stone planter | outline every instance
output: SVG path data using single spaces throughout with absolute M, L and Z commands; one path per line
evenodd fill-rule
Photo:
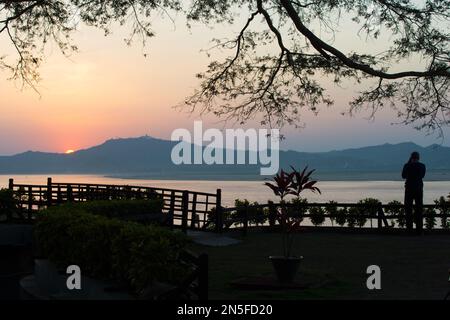
M 279 282 L 284 284 L 288 284 L 293 283 L 296 275 L 299 268 L 300 262 L 304 257 L 295 257 L 273 256 L 268 257 L 271 261 L 273 266 Z
M 34 272 L 36 283 L 39 288 L 43 293 L 47 295 L 51 295 L 56 294 L 61 292 L 63 288 L 64 282 L 58 271 L 56 266 L 50 261 L 47 259 L 38 258 L 40 259 L 35 259 L 35 267 Z

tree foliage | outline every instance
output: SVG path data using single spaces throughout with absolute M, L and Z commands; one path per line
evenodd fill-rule
M 449 38 L 450 0 L 189 0 L 55 0 L 0 0 L 0 35 L 5 35 L 18 57 L 13 62 L 0 54 L 0 67 L 11 70 L 13 79 L 22 79 L 24 83 L 33 87 L 39 79 L 38 69 L 43 60 L 45 44 L 53 40 L 67 56 L 78 49 L 69 36 L 78 28 L 77 21 L 103 29 L 108 35 L 112 22 L 132 23 L 128 43 L 138 37 L 142 42 L 155 35 L 150 24 L 160 15 L 183 14 L 188 24 L 199 23 L 211 26 L 219 24 L 242 25 L 239 32 L 228 39 L 214 39 L 214 49 L 230 50 L 230 56 L 220 61 L 212 61 L 206 71 L 197 75 L 201 82 L 199 88 L 185 102 L 194 110 L 213 113 L 222 118 L 243 122 L 263 114 L 265 124 L 298 124 L 302 110 L 307 109 L 317 112 L 319 106 L 334 104 L 325 84 L 325 78 L 336 85 L 358 83 L 361 90 L 350 102 L 350 112 L 369 107 L 375 113 L 378 109 L 387 106 L 394 108 L 404 123 L 414 123 L 417 128 L 435 130 L 447 125 L 450 116 L 449 101 L 450 67 Z M 354 51 L 346 51 L 341 41 L 325 40 L 324 34 L 336 35 L 351 18 L 355 24 L 354 32 L 362 38 L 381 39 L 389 45 L 378 52 L 363 52 L 365 40 L 354 44 Z

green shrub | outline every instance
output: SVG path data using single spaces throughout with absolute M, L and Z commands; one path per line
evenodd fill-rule
M 213 230 L 215 229 L 216 221 L 216 211 L 217 213 L 216 207 L 212 207 L 207 215 L 207 227 L 205 227 L 209 230 Z M 227 223 L 229 217 L 227 217 L 227 221 L 223 222 L 226 223 Z
M 82 202 L 65 204 L 63 207 L 74 207 L 93 214 L 104 216 L 110 218 L 121 218 L 133 215 L 140 215 L 161 213 L 164 205 L 164 200 L 157 198 L 159 199 L 143 200 L 103 200 Z
M 216 207 L 212 207 L 207 215 L 207 220 L 206 229 L 211 230 L 215 230 L 216 226 L 216 214 L 217 210 Z M 232 212 L 228 211 L 224 212 L 223 210 L 222 214 L 223 224 L 223 228 L 227 229 L 228 228 L 232 226 L 233 224 Z
M 264 207 L 263 209 L 262 207 L 262 214 L 264 217 L 264 222 L 261 224 L 263 224 L 269 221 L 270 209 L 268 207 Z
M 78 208 L 62 207 L 54 207 L 42 212 L 39 220 L 34 229 L 36 239 L 38 248 L 38 254 L 48 258 L 59 266 L 67 266 L 73 264 L 79 265 L 86 273 L 94 277 L 107 278 L 111 277 L 111 265 L 110 261 L 111 253 L 111 243 L 113 236 L 122 228 L 122 223 L 118 220 L 109 219 L 101 216 L 89 214 Z
M 18 202 L 14 195 L 13 191 L 9 189 L 0 189 L 0 219 L 4 219 L 8 220 L 19 214 L 20 214 L 20 209 L 18 205 Z
M 358 203 L 363 205 L 364 206 L 358 208 L 358 213 L 356 219 L 356 223 L 360 228 L 364 226 L 367 222 L 370 216 L 371 217 L 377 216 L 377 214 L 380 202 L 378 199 L 372 198 L 366 198 L 359 201 L 358 202 Z
M 346 220 L 348 227 L 354 228 L 356 226 L 358 217 L 360 213 L 360 209 L 356 207 L 351 207 L 347 209 L 347 218 Z
M 260 204 L 257 202 L 250 203 L 247 199 L 242 200 L 240 199 L 235 199 L 235 204 L 236 210 L 231 215 L 231 219 L 235 221 L 235 225 L 243 223 L 245 218 L 246 212 L 248 209 L 248 213 L 249 222 L 257 225 L 265 223 L 268 218 L 263 209 L 264 208 L 254 207 Z
M 290 204 L 287 208 L 287 213 L 288 211 L 289 216 L 297 218 L 296 220 L 298 220 L 302 222 L 304 218 L 303 217 L 308 211 L 308 205 L 307 207 L 308 202 L 306 198 L 303 198 L 297 197 L 292 199 L 291 198 Z
M 237 209 L 235 211 L 231 213 L 231 219 L 234 221 L 234 225 L 239 225 L 239 224 L 243 223 L 245 216 L 247 208 L 250 204 L 248 200 L 246 199 L 243 200 L 239 199 L 235 199 L 234 205 Z
M 310 208 L 309 209 L 309 216 L 311 221 L 314 226 L 317 226 L 322 225 L 325 221 L 325 212 L 323 208 L 321 207 L 312 207 Z
M 185 247 L 187 243 L 186 237 L 181 232 L 172 232 L 165 228 L 152 226 L 146 226 L 135 223 L 124 223 L 118 233 L 113 239 L 112 246 L 113 268 L 113 277 L 119 282 L 129 284 L 138 291 L 143 289 L 155 280 L 172 283 L 176 283 L 185 276 L 187 272 L 186 267 L 179 260 L 179 255 Z
M 396 220 L 391 223 L 394 227 L 396 222 L 398 226 L 400 228 L 405 228 L 406 226 L 406 219 L 405 210 L 403 205 L 400 201 L 394 200 L 388 203 L 386 208 L 385 211 L 388 216 L 397 216 Z
M 263 225 L 268 219 L 268 211 L 266 210 L 262 207 L 259 207 L 255 208 L 251 208 L 250 213 L 250 222 L 257 225 Z M 259 202 L 255 202 L 251 205 L 256 206 L 260 205 L 257 203 Z
M 435 210 L 432 208 L 427 208 L 424 210 L 425 218 L 425 225 L 426 229 L 431 230 L 437 225 L 436 220 L 437 219 L 433 216 L 432 215 L 436 214 Z
M 450 196 L 448 201 L 443 197 L 442 196 L 434 201 L 437 206 L 441 216 L 441 228 L 445 229 L 449 229 L 450 228 L 450 224 L 448 220 L 448 217 L 450 213 Z
M 152 280 L 165 281 L 176 283 L 181 279 L 183 266 L 177 257 L 188 242 L 183 235 L 161 227 L 140 225 L 136 223 L 107 218 L 103 216 L 90 214 L 80 208 L 63 206 L 52 208 L 44 211 L 33 229 L 39 255 L 47 257 L 59 267 L 64 268 L 72 264 L 79 265 L 84 274 L 93 277 L 103 279 L 111 279 L 130 288 L 136 293 L 151 284 Z
M 338 209 L 336 213 L 336 218 L 335 220 L 338 225 L 342 227 L 343 226 L 344 226 L 347 221 L 348 212 L 347 208 L 343 207 L 343 208 Z
M 329 201 L 329 204 L 332 206 L 326 207 L 325 206 L 325 211 L 329 216 L 330 214 L 330 221 L 333 226 L 336 221 L 336 217 L 338 213 L 337 201 Z M 345 221 L 344 222 L 345 224 Z

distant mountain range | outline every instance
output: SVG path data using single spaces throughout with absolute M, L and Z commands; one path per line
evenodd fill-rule
M 12 156 L 0 156 L 0 174 L 100 174 L 118 177 L 160 179 L 208 179 L 213 180 L 238 179 L 264 179 L 259 174 L 260 165 L 174 165 L 171 160 L 171 150 L 178 142 L 163 140 L 145 136 L 146 137 L 107 140 L 103 144 L 69 154 L 34 152 L 30 151 Z M 324 180 L 401 180 L 400 172 L 409 155 L 413 151 L 419 151 L 423 161 L 427 166 L 429 180 L 450 180 L 450 147 L 435 145 L 423 147 L 410 142 L 395 144 L 388 144 L 336 151 L 316 152 L 280 151 L 280 168 L 287 168 L 291 165 L 301 169 L 306 165 L 317 170 L 315 177 Z

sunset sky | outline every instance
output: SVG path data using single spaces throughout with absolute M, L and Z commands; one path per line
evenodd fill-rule
M 227 27 L 220 27 L 213 30 L 197 25 L 190 31 L 184 26 L 182 18 L 176 24 L 176 29 L 167 19 L 154 25 L 157 36 L 149 41 L 145 49 L 138 43 L 128 48 L 124 42 L 128 29 L 114 26 L 112 35 L 105 37 L 101 31 L 83 26 L 73 37 L 81 51 L 68 59 L 62 56 L 55 47 L 48 50 L 48 58 L 41 70 L 42 80 L 38 87 L 41 96 L 30 90 L 21 91 L 19 83 L 7 80 L 8 73 L 0 69 L 0 156 L 31 150 L 62 152 L 71 149 L 76 150 L 98 144 L 109 138 L 149 135 L 169 139 L 172 131 L 177 128 L 192 128 L 194 120 L 199 119 L 198 115 L 190 115 L 172 108 L 192 92 L 198 83 L 194 74 L 204 70 L 209 60 L 201 50 L 209 47 L 211 38 L 232 35 Z M 368 112 L 360 113 L 354 117 L 342 116 L 341 112 L 346 110 L 349 97 L 353 96 L 355 88 L 351 87 L 331 92 L 336 102 L 333 108 L 323 108 L 317 117 L 307 112 L 302 116 L 306 125 L 305 129 L 283 128 L 286 138 L 281 148 L 308 151 L 323 151 L 378 144 L 411 141 L 424 145 L 443 142 L 435 137 L 402 125 L 391 125 L 397 120 L 392 111 L 381 111 L 373 122 L 367 120 Z M 210 116 L 203 118 L 206 127 L 231 128 L 232 124 L 225 125 Z M 341 39 L 345 39 L 340 47 L 345 50 L 354 46 L 347 36 L 349 32 L 344 28 Z M 1 54 L 11 54 L 9 43 L 0 37 Z M 448 138 L 450 131 L 447 127 L 444 145 L 449 145 Z M 376 43 L 369 43 L 367 47 L 376 47 Z M 143 55 L 143 50 L 148 53 L 147 59 Z

